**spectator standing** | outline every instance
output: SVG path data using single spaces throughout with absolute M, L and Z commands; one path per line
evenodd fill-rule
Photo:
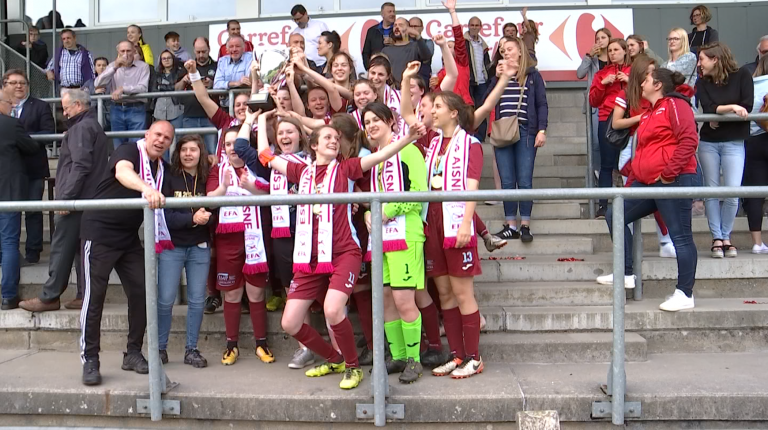
M 46 68 L 48 61 L 48 48 L 44 41 L 41 40 L 38 28 L 33 26 L 29 28 L 29 49 L 30 61 L 34 64 L 43 69 Z M 15 49 L 19 54 L 26 57 L 26 40 L 22 40 L 16 45 Z
M 732 113 L 745 118 L 754 106 L 754 90 L 752 77 L 747 70 L 739 68 L 729 48 L 722 43 L 717 42 L 699 48 L 699 66 L 703 75 L 697 84 L 696 96 L 705 114 L 723 114 Z M 746 121 L 737 122 L 707 122 L 702 125 L 700 131 L 699 156 L 706 186 L 716 187 L 721 185 L 721 170 L 724 186 L 741 186 L 744 171 L 745 155 L 744 141 L 750 137 L 750 123 Z M 738 209 L 739 198 L 725 198 L 721 208 L 719 198 L 707 198 L 705 202 L 706 213 L 713 240 L 711 250 L 711 258 L 737 257 L 737 248 L 731 244 L 730 236 Z
M 521 37 L 532 59 L 536 61 L 535 47 L 539 39 L 539 34 L 538 27 L 535 21 L 527 19 L 527 7 L 523 7 L 522 12 L 523 22 L 521 23 L 522 35 Z
M 630 57 L 633 62 L 638 54 L 644 54 L 655 61 L 657 64 L 661 64 L 665 61 L 653 51 L 648 45 L 648 43 L 643 36 L 634 34 L 627 36 L 626 40 Z
M 23 72 L 17 69 L 10 69 L 3 77 L 3 84 L 14 104 L 10 116 L 17 118 L 24 129 L 29 135 L 55 132 L 53 115 L 50 106 L 41 100 L 30 96 L 28 82 Z M 27 197 L 23 200 L 36 201 L 42 200 L 45 186 L 45 178 L 50 176 L 47 153 L 44 143 L 40 143 L 36 153 L 32 155 L 24 155 L 24 161 L 28 180 Z M 25 260 L 32 265 L 40 261 L 40 253 L 43 249 L 43 212 L 25 212 L 25 224 L 27 235 L 25 246 Z
M 94 198 L 99 180 L 106 174 L 110 142 L 98 122 L 96 109 L 90 109 L 90 98 L 87 92 L 80 90 L 73 90 L 61 97 L 64 114 L 68 119 L 68 130 L 62 142 L 56 176 L 56 200 L 77 200 Z M 66 289 L 75 258 L 80 256 L 80 224 L 83 212 L 58 211 L 55 217 L 55 228 L 51 243 L 51 252 L 49 266 L 49 277 L 43 286 L 40 296 L 20 302 L 20 307 L 28 311 L 37 312 L 56 310 L 60 309 L 60 297 Z M 83 303 L 84 285 L 80 282 L 81 266 L 77 264 L 78 281 L 76 299 L 63 305 L 68 309 L 80 309 Z
M 60 34 L 62 46 L 57 48 L 53 58 L 49 61 L 46 69 L 46 73 L 49 80 L 54 81 L 59 93 L 63 89 L 69 89 L 85 87 L 92 83 L 94 76 L 93 58 L 90 52 L 84 47 L 77 44 L 75 31 L 69 29 L 64 29 Z
M 392 78 L 397 89 L 400 89 L 400 83 L 403 72 L 408 64 L 413 61 L 418 61 L 422 63 L 426 61 L 431 61 L 431 57 L 428 46 L 415 29 L 411 29 L 409 25 L 409 21 L 401 17 L 396 20 L 392 34 L 393 43 L 384 47 L 381 52 L 389 59 L 392 69 Z
M 745 175 L 742 185 L 749 186 L 768 186 L 768 133 L 755 122 L 751 122 L 750 136 L 746 141 L 746 148 Z M 747 215 L 749 228 L 753 241 L 752 254 L 768 254 L 768 247 L 764 244 L 761 233 L 762 225 L 764 198 L 748 198 L 743 201 Z M 768 103 L 768 56 L 764 55 L 759 61 L 756 70 L 753 75 L 754 91 L 754 101 L 751 114 L 759 113 L 762 107 Z
M 13 107 L 11 96 L 0 90 L 0 129 L 4 131 L 0 137 L 0 201 L 20 201 L 26 199 L 28 180 L 25 170 L 23 155 L 31 156 L 37 154 L 40 144 L 30 138 L 19 121 L 10 115 Z M 0 309 L 4 310 L 17 309 L 19 304 L 18 287 L 20 277 L 19 254 L 19 246 L 21 230 L 21 212 L 0 212 L 0 249 L 2 249 L 2 280 L 0 280 L 2 300 Z
M 608 44 L 612 37 L 610 30 L 606 28 L 601 28 L 595 32 L 595 43 L 588 53 L 586 53 L 576 72 L 578 79 L 582 79 L 587 78 L 587 88 L 591 88 L 594 76 L 598 72 L 608 64 L 608 57 L 607 50 Z M 591 123 L 592 125 L 592 165 L 591 167 L 597 177 L 600 169 L 600 151 L 598 135 L 598 127 L 599 121 L 597 108 L 590 107 L 588 97 L 585 97 L 585 113 L 591 113 L 592 119 Z
M 309 60 L 315 61 L 316 65 L 321 67 L 325 65 L 328 58 L 318 53 L 318 45 L 322 34 L 329 31 L 328 26 L 322 21 L 310 19 L 306 9 L 302 4 L 297 4 L 291 10 L 292 20 L 296 23 L 297 27 L 290 34 L 299 34 L 304 37 L 306 48 L 305 52 Z M 340 49 L 340 43 L 337 48 Z
M 183 72 L 183 67 L 170 50 L 164 50 L 160 55 L 160 60 L 156 69 L 151 85 L 150 92 L 165 92 L 178 90 L 182 90 L 185 84 L 182 80 Z M 153 117 L 157 120 L 165 120 L 171 123 L 174 128 L 182 128 L 184 108 L 180 98 L 176 97 L 161 97 L 154 100 L 155 105 Z M 169 160 L 169 154 L 165 153 L 164 159 Z
M 468 31 L 463 35 L 467 42 L 466 44 L 470 65 L 469 69 L 470 73 L 470 83 L 469 87 L 472 98 L 472 104 L 477 107 L 483 104 L 485 95 L 488 91 L 489 73 L 490 64 L 489 47 L 485 41 L 480 35 L 482 24 L 481 19 L 474 17 L 469 20 Z M 476 131 L 475 137 L 481 142 L 485 141 L 487 126 L 487 121 L 483 121 Z
M 227 49 L 229 54 L 219 58 L 215 75 L 213 89 L 251 88 L 251 82 L 249 68 L 253 58 L 253 52 L 244 52 L 245 46 L 244 39 L 238 35 L 231 35 L 227 43 Z M 221 106 L 227 106 L 228 102 L 228 97 L 221 97 Z
M 428 60 L 422 62 L 422 65 L 419 71 L 419 75 L 425 83 L 429 82 L 431 76 L 432 70 L 431 64 L 435 48 L 435 44 L 433 40 L 429 39 L 423 39 L 429 50 L 429 56 Z M 418 33 L 418 38 L 422 39 L 422 35 L 424 27 L 423 21 L 418 17 L 414 17 L 409 20 L 409 26 L 413 31 Z
M 761 37 L 757 46 L 757 56 L 754 62 L 745 64 L 744 68 L 751 74 L 755 75 L 754 74 L 757 68 L 759 62 L 762 57 L 768 55 L 768 35 L 766 35 Z
M 466 104 L 473 105 L 473 100 L 470 91 L 470 83 L 471 69 L 469 61 L 468 50 L 462 30 L 462 26 L 455 11 L 456 0 L 446 0 L 443 4 L 450 14 L 452 22 L 451 28 L 456 41 L 447 43 L 452 52 L 458 71 L 458 75 L 452 91 L 461 97 Z M 442 81 L 446 78 L 447 72 L 445 66 L 438 74 L 437 78 L 434 82 L 430 79 L 430 87 L 433 89 L 442 89 Z
M 700 47 L 719 41 L 719 35 L 717 31 L 706 24 L 713 18 L 709 9 L 704 5 L 698 5 L 692 9 L 690 16 L 690 23 L 695 26 L 688 35 L 689 46 L 689 50 L 695 54 L 698 54 Z
M 185 48 L 182 47 L 180 43 L 180 35 L 174 31 L 170 31 L 164 36 L 166 47 L 179 61 L 181 65 L 182 64 L 192 58 Z
M 321 35 L 318 42 L 317 51 L 319 55 L 325 58 L 325 64 L 322 68 L 322 72 L 321 74 L 328 78 L 331 78 L 332 59 L 341 49 L 341 38 L 336 31 L 324 31 Z
M 150 68 L 145 62 L 135 59 L 136 49 L 130 41 L 122 41 L 116 47 L 118 54 L 116 60 L 108 65 L 107 69 L 96 79 L 95 87 L 105 87 L 111 83 L 113 88 L 112 95 L 113 105 L 111 109 L 111 126 L 113 131 L 143 130 L 146 126 L 146 108 L 145 101 L 140 99 L 125 99 L 123 96 L 147 92 L 150 78 Z M 123 142 L 129 141 L 136 142 L 136 138 L 127 139 L 117 138 L 113 140 L 115 149 Z
M 110 120 L 110 108 L 113 103 L 109 100 L 103 100 L 103 127 L 104 131 L 111 131 Z M 95 75 L 97 78 L 105 71 L 109 64 L 109 60 L 105 57 L 99 57 L 94 60 L 95 71 Z M 94 89 L 94 94 L 98 95 L 107 94 L 111 94 L 113 90 L 111 84 L 104 87 L 99 87 Z
M 154 67 L 154 60 L 153 53 L 150 46 L 144 42 L 143 36 L 143 32 L 140 26 L 133 24 L 135 25 L 130 25 L 127 29 L 127 40 L 135 45 L 139 48 L 137 50 L 141 52 L 142 57 L 142 61 L 146 62 L 150 67 Z
M 503 33 L 503 37 L 507 37 L 511 38 L 514 37 L 518 37 L 518 32 L 517 25 L 514 23 L 510 22 L 505 24 L 504 25 L 502 29 Z
M 221 45 L 217 57 L 219 61 L 225 56 L 230 54 L 227 44 L 230 38 L 234 36 L 239 36 L 242 38 L 244 46 L 244 51 L 240 52 L 253 52 L 254 49 L 252 43 L 241 36 L 241 24 L 236 20 L 230 20 L 227 24 L 228 39 L 225 43 Z
M 97 210 L 84 212 L 81 225 L 82 284 L 86 285 L 83 309 L 81 313 L 82 329 L 80 342 L 83 367 L 82 381 L 83 385 L 97 385 L 101 383 L 99 355 L 100 347 L 100 326 L 110 271 L 115 269 L 128 299 L 128 334 L 127 351 L 124 355 L 121 369 L 142 374 L 148 374 L 148 364 L 141 351 L 146 324 L 146 306 L 144 252 L 138 233 L 143 220 L 142 210 Z M 174 136 L 173 128 L 168 122 L 160 121 L 155 123 L 146 131 L 144 140 L 119 146 L 109 159 L 107 172 L 98 184 L 94 198 L 99 199 L 130 198 L 145 198 L 158 219 L 154 246 L 169 246 L 170 238 L 161 208 L 166 199 L 161 192 L 168 167 L 161 157 L 170 146 Z
M 201 81 L 207 90 L 213 88 L 213 84 L 217 68 L 217 62 L 209 57 L 210 49 L 208 38 L 203 37 L 197 37 L 194 42 L 195 58 L 197 69 L 201 76 Z M 207 127 L 214 127 L 197 99 L 193 97 L 187 97 L 182 99 L 184 106 L 184 111 L 182 125 L 183 128 Z M 215 134 L 208 134 L 203 137 L 208 154 L 215 154 L 217 140 Z M 183 73 L 184 90 L 191 90 L 192 86 L 186 68 Z
M 387 45 L 391 45 L 393 42 L 391 35 L 396 17 L 395 5 L 390 2 L 384 2 L 381 7 L 381 14 L 382 20 L 379 24 L 369 28 L 366 34 L 365 40 L 362 52 L 362 57 L 365 69 L 368 69 L 371 58 L 374 54 L 378 53 Z
M 667 38 L 668 46 L 668 60 L 662 64 L 662 68 L 680 72 L 686 79 L 686 84 L 694 88 L 698 79 L 697 68 L 697 58 L 695 53 L 689 51 L 688 44 L 688 36 L 683 28 L 676 28 L 671 30 Z

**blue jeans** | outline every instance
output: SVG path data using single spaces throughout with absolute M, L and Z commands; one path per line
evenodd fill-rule
M 743 139 L 738 141 L 716 142 L 699 141 L 699 156 L 704 176 L 704 186 L 716 187 L 720 186 L 721 169 L 724 182 L 723 186 L 741 186 L 745 159 L 745 148 Z M 739 198 L 725 198 L 721 208 L 719 198 L 705 199 L 705 207 L 710 229 L 713 239 L 729 240 L 733 227 L 739 204 Z
M 687 296 L 691 297 L 694 283 L 697 264 L 697 252 L 692 234 L 691 223 L 691 213 L 692 199 L 646 199 L 642 200 L 625 200 L 624 205 L 624 234 L 625 240 L 624 245 L 625 275 L 633 275 L 633 260 L 632 249 L 633 237 L 629 228 L 630 224 L 649 215 L 658 210 L 669 231 L 670 236 L 677 254 L 678 276 L 677 288 L 684 292 Z M 673 183 L 669 184 L 656 183 L 648 185 L 636 181 L 632 183 L 631 187 L 638 188 L 690 187 L 695 186 L 696 174 L 684 174 L 677 177 Z M 609 231 L 612 231 L 613 208 L 609 207 L 606 215 Z
M 606 130 L 608 125 L 607 121 L 600 121 L 598 127 L 598 136 L 600 156 L 600 168 L 598 182 L 598 186 L 601 188 L 610 188 L 612 185 L 612 171 L 618 168 L 618 162 L 620 151 L 616 148 L 608 144 L 605 137 Z M 607 205 L 607 200 L 600 200 L 600 205 Z
M 201 248 L 197 246 L 189 247 L 177 247 L 172 250 L 164 250 L 158 257 L 158 317 L 159 349 L 167 349 L 168 340 L 172 321 L 172 310 L 180 284 L 182 270 L 186 268 L 187 292 L 186 349 L 197 349 L 197 343 L 203 316 L 203 310 L 210 259 L 210 248 Z
M 146 108 L 144 104 L 140 104 L 133 106 L 125 106 L 118 104 L 114 104 L 110 109 L 110 119 L 112 131 L 134 131 L 146 129 Z M 113 140 L 114 148 L 116 148 L 121 144 L 127 142 L 136 142 L 140 138 L 116 138 Z
M 476 109 L 484 103 L 485 99 L 485 95 L 489 84 L 488 82 L 476 85 L 474 84 L 470 84 L 470 94 Z M 487 128 L 488 124 L 486 118 L 480 125 L 477 130 L 475 136 L 481 143 L 485 142 L 487 134 Z
M 18 296 L 18 287 L 20 276 L 20 267 L 19 262 L 20 256 L 19 249 L 21 229 L 21 213 L 17 212 L 0 212 L 0 248 L 2 251 L 2 268 L 1 293 L 3 299 L 10 299 Z
M 213 127 L 214 127 L 213 123 L 209 119 L 205 117 L 186 117 L 186 115 L 183 119 L 183 128 Z M 207 134 L 203 135 L 205 146 L 209 154 L 216 154 L 217 138 L 217 134 Z
M 500 148 L 494 148 L 502 189 L 508 190 L 513 189 L 532 189 L 533 170 L 537 149 L 534 145 L 535 137 L 529 133 L 528 124 L 520 124 L 520 139 L 516 144 Z M 532 211 L 533 201 L 504 201 L 504 209 L 506 221 L 516 220 L 519 205 L 521 220 L 530 220 Z

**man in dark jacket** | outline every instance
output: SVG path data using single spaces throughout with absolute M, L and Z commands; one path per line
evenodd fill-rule
M 362 55 L 364 66 L 366 70 L 369 68 L 369 63 L 372 56 L 380 52 L 387 45 L 391 45 L 393 42 L 391 35 L 396 17 L 395 6 L 392 2 L 386 2 L 382 4 L 381 11 L 382 22 L 368 29 L 365 40 Z
M 30 61 L 45 70 L 48 60 L 48 48 L 44 41 L 41 40 L 39 36 L 39 30 L 33 26 L 29 28 L 29 49 Z M 14 49 L 22 56 L 26 57 L 26 40 L 21 40 Z
M 41 146 L 29 137 L 17 119 L 10 116 L 14 101 L 4 92 L 0 91 L 0 129 L 4 132 L 0 133 L 0 201 L 21 201 L 26 199 L 28 182 L 22 156 L 35 154 Z M 18 288 L 20 276 L 19 255 L 18 251 L 21 231 L 21 212 L 0 212 L 0 247 L 3 251 L 2 260 L 2 280 L 0 281 L 2 297 L 1 310 L 17 309 L 19 303 Z
M 62 143 L 56 178 L 56 200 L 92 199 L 95 195 L 96 187 L 100 179 L 107 174 L 109 151 L 112 147 L 101 126 L 98 122 L 96 110 L 90 108 L 90 97 L 86 91 L 77 89 L 66 92 L 62 99 L 64 114 L 68 119 L 68 130 Z M 20 303 L 23 309 L 34 312 L 56 310 L 60 308 L 60 296 L 66 289 L 75 257 L 79 254 L 79 245 L 80 223 L 82 212 L 57 212 L 49 265 L 49 277 L 43 286 L 40 296 Z M 78 284 L 76 299 L 64 305 L 69 309 L 77 309 L 82 308 L 83 286 Z
M 745 64 L 743 67 L 752 75 L 755 73 L 758 63 L 763 56 L 768 55 L 768 35 L 766 35 L 761 37 L 758 44 L 756 49 L 758 54 L 754 62 Z
M 54 133 L 54 120 L 50 106 L 42 100 L 29 96 L 29 85 L 23 71 L 16 69 L 11 69 L 3 75 L 3 84 L 6 94 L 10 96 L 14 103 L 11 113 L 13 117 L 18 118 L 20 123 L 28 134 Z M 45 186 L 45 178 L 50 176 L 47 153 L 44 142 L 34 155 L 24 157 L 27 175 L 29 180 L 27 200 L 38 201 L 42 200 Z M 25 246 L 25 259 L 27 263 L 34 264 L 40 261 L 40 254 L 43 249 L 43 212 L 25 212 L 25 224 L 27 236 Z

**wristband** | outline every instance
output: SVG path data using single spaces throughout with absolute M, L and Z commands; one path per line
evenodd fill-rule
M 274 154 L 271 149 L 267 148 L 260 152 L 259 154 L 259 160 L 262 164 L 262 165 L 266 167 L 272 160 L 276 158 Z
M 196 82 L 201 80 L 202 79 L 200 73 L 198 72 L 194 72 L 196 73 L 189 73 L 189 76 L 190 82 Z

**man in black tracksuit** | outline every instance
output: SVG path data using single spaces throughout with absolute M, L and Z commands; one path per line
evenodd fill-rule
M 82 330 L 80 344 L 83 367 L 82 382 L 86 385 L 98 385 L 102 381 L 99 369 L 100 331 L 101 318 L 110 273 L 114 267 L 119 277 L 128 300 L 128 334 L 127 351 L 124 355 L 122 369 L 144 374 L 148 374 L 148 364 L 141 352 L 146 325 L 144 252 L 137 232 L 143 221 L 142 210 L 95 210 L 84 212 L 81 225 L 82 281 L 85 288 L 83 307 L 81 313 Z M 139 173 L 141 168 L 140 153 L 137 144 L 130 143 L 119 146 L 110 157 L 108 165 L 109 169 L 97 187 L 95 199 L 135 198 L 145 197 L 151 208 L 161 207 L 165 200 L 163 195 L 141 179 Z M 160 163 L 164 163 L 164 172 L 170 172 L 162 157 L 163 153 L 169 149 L 174 137 L 174 129 L 168 121 L 158 121 L 153 124 L 145 134 L 146 149 L 152 176 L 156 181 Z
M 62 99 L 64 113 L 68 118 L 68 129 L 62 143 L 56 177 L 56 200 L 77 200 L 94 198 L 99 181 L 106 175 L 108 158 L 113 146 L 98 122 L 96 109 L 90 109 L 90 98 L 87 92 L 79 89 L 75 89 L 66 93 Z M 51 244 L 51 252 L 49 266 L 49 277 L 43 286 L 40 296 L 20 303 L 20 307 L 31 312 L 58 310 L 60 306 L 59 298 L 66 288 L 74 261 L 79 254 L 81 212 L 57 212 L 55 219 L 55 228 Z M 83 285 L 78 282 L 76 299 L 64 305 L 70 309 L 80 309 L 82 305 Z M 81 270 L 78 262 L 77 268 L 78 274 Z

